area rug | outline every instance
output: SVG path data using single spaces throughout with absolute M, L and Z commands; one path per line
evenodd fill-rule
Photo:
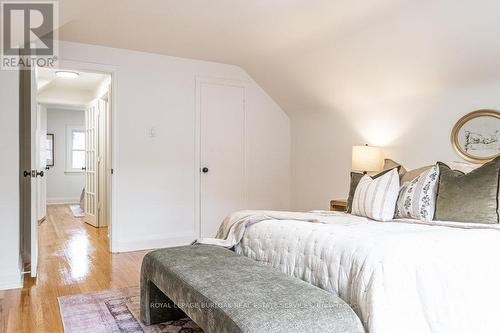
M 60 312 L 65 332 L 69 333 L 82 332 L 103 333 L 114 332 L 137 333 L 135 332 L 158 333 L 202 333 L 203 331 L 192 321 L 189 318 L 148 326 L 143 325 L 139 318 L 140 300 L 140 291 L 139 287 L 132 287 L 130 288 L 116 289 L 99 292 L 59 297 Z
M 84 217 L 84 213 L 80 206 L 81 205 L 70 205 L 70 208 L 75 218 L 76 217 Z

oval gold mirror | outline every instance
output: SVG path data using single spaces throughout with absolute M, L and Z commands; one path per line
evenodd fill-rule
M 474 163 L 484 163 L 489 161 L 500 155 L 500 112 L 493 110 L 487 110 L 485 109 L 472 112 L 461 118 L 455 125 L 452 130 L 451 139 L 453 147 L 462 158 Z

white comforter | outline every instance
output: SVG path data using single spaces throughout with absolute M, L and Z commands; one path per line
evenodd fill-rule
M 324 224 L 290 220 L 267 220 L 248 226 L 236 248 L 237 252 L 280 269 L 287 274 L 295 276 L 338 295 L 355 309 L 369 333 L 405 333 L 448 332 L 487 333 L 500 332 L 500 231 L 499 227 L 472 225 L 470 229 L 462 228 L 470 226 L 459 223 L 440 223 L 420 224 L 407 221 L 377 222 L 348 214 L 317 212 Z

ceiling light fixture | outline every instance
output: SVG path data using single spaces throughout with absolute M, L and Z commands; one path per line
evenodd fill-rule
M 64 78 L 77 78 L 79 77 L 79 73 L 70 71 L 56 71 L 56 75 L 59 77 Z

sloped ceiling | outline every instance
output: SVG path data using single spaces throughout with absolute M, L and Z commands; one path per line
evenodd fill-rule
M 499 79 L 500 75 L 500 2 L 496 0 L 462 1 L 452 0 L 377 0 L 363 1 L 341 0 L 150 0 L 143 1 L 122 0 L 60 0 L 60 10 L 62 26 L 59 31 L 60 39 L 233 64 L 243 67 L 290 115 L 353 109 L 384 101 L 397 101 L 417 95 L 434 94 L 450 85 L 459 85 L 469 82 Z

